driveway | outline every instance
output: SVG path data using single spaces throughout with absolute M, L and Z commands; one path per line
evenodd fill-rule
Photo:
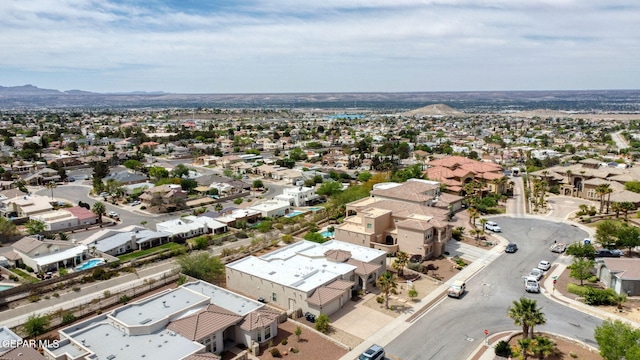
M 366 302 L 377 295 L 373 293 L 369 293 L 357 302 L 350 301 L 341 309 L 330 316 L 332 326 L 359 338 L 365 340 L 392 321 L 394 318 L 365 305 Z
M 551 196 L 546 200 L 550 206 L 552 210 L 547 216 L 560 219 L 566 219 L 574 212 L 578 210 L 580 205 L 584 204 L 590 206 L 598 206 L 598 204 L 594 202 L 587 200 L 575 197 L 563 196 Z

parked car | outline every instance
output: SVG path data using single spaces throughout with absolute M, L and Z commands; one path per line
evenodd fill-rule
M 136 206 L 141 204 L 141 201 L 137 200 L 132 202 L 131 201 L 130 206 Z
M 529 274 L 529 276 L 534 277 L 539 281 L 543 276 L 544 275 L 544 271 L 538 268 L 533 268 Z
M 485 229 L 495 232 L 501 232 L 501 230 L 500 226 L 496 223 L 492 221 L 487 221 L 485 224 Z
M 559 253 L 563 253 L 566 249 L 566 244 L 562 243 L 554 243 L 550 248 L 552 252 Z
M 108 216 L 112 218 L 119 218 L 119 214 L 114 211 L 110 211 L 107 213 L 107 217 Z
M 453 283 L 449 288 L 447 293 L 449 297 L 451 297 L 460 298 L 463 294 L 465 292 L 466 286 L 465 282 L 461 280 L 457 280 L 453 282 Z
M 532 293 L 539 293 L 540 291 L 539 283 L 537 279 L 536 278 L 531 276 L 527 276 L 524 280 L 525 291 Z
M 385 356 L 385 353 L 384 348 L 378 345 L 374 344 L 362 353 L 358 358 L 358 360 L 384 360 Z
M 600 249 L 595 252 L 595 257 L 619 257 L 621 256 L 619 252 L 613 252 L 612 250 L 606 249 Z
M 545 260 L 541 260 L 538 265 L 538 269 L 545 271 L 549 270 L 551 266 L 550 262 Z
M 505 251 L 507 253 L 515 253 L 518 249 L 518 248 L 517 244 L 513 243 L 510 243 L 506 246 Z
M 622 250 L 616 249 L 609 249 L 612 254 L 619 256 L 624 256 L 624 252 Z

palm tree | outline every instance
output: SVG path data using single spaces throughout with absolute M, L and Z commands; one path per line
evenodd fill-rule
M 482 231 L 483 232 L 484 232 L 485 226 L 488 220 L 486 218 L 482 218 L 479 220 Z
M 98 221 L 101 225 L 102 221 L 102 216 L 106 213 L 106 209 L 105 205 L 101 202 L 97 201 L 99 202 L 94 203 L 92 207 L 91 211 L 98 216 Z
M 602 183 L 596 187 L 595 192 L 598 196 L 600 200 L 600 213 L 603 213 L 604 207 L 604 199 L 605 195 L 610 194 L 612 191 L 611 187 L 610 189 L 610 184 L 606 183 Z
M 530 354 L 532 350 L 533 343 L 532 339 L 527 338 L 523 338 L 518 340 L 518 344 L 520 348 L 521 358 L 525 360 L 527 359 Z
M 49 181 L 45 186 L 46 188 L 51 190 L 51 198 L 53 201 L 54 197 L 53 195 L 53 191 L 57 186 L 57 184 L 53 181 Z
M 221 203 L 217 203 L 214 208 L 215 211 L 219 212 L 223 209 L 223 205 Z
M 552 354 L 555 348 L 555 343 L 548 338 L 540 336 L 535 337 L 533 345 L 531 349 L 535 356 L 536 354 L 539 359 L 543 359 L 548 356 Z
M 389 308 L 388 303 L 389 297 L 392 289 L 396 289 L 397 285 L 395 275 L 390 272 L 386 271 L 376 280 L 376 284 L 384 295 L 385 299 L 385 308 L 387 309 Z
M 409 257 L 407 253 L 402 251 L 398 251 L 396 254 L 396 258 L 392 264 L 393 268 L 398 271 L 398 275 L 401 276 L 403 275 L 403 269 L 407 264 L 409 260 Z
M 620 204 L 621 209 L 624 213 L 625 220 L 627 220 L 628 216 L 628 212 L 631 211 L 635 210 L 635 205 L 631 202 L 626 201 L 621 203 Z
M 469 215 L 470 222 L 475 228 L 476 224 L 475 220 L 479 217 L 479 213 L 477 209 L 473 207 L 471 207 L 467 209 L 467 211 Z
M 514 320 L 515 325 L 522 326 L 523 338 L 529 338 L 530 334 L 533 334 L 534 325 L 542 325 L 546 323 L 544 315 L 537 306 L 536 300 L 533 300 L 522 297 L 519 301 L 513 301 L 513 305 L 508 309 L 507 316 Z
M 619 215 L 622 210 L 622 207 L 621 203 L 617 202 L 615 202 L 611 204 L 611 210 L 615 213 L 615 217 L 618 218 L 619 218 Z

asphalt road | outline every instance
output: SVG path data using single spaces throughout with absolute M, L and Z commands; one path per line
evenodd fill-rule
M 536 299 L 546 317 L 547 324 L 535 328 L 540 330 L 564 335 L 597 346 L 593 336 L 595 327 L 601 324 L 601 320 L 555 302 L 540 294 L 529 294 L 524 291 L 523 278 L 542 260 L 567 262 L 567 258 L 549 251 L 549 246 L 555 241 L 569 243 L 588 237 L 586 232 L 567 224 L 535 219 L 521 219 L 502 217 L 492 218 L 500 225 L 503 231 L 502 236 L 519 245 L 519 251 L 513 254 L 503 254 L 467 282 L 467 292 L 461 299 L 445 298 L 385 347 L 389 357 L 405 359 L 466 359 L 485 339 L 484 330 L 494 333 L 500 331 L 521 329 L 506 314 L 512 303 L 522 297 Z

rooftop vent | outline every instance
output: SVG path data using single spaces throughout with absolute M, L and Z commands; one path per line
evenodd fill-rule
M 152 319 L 150 318 L 146 318 L 148 319 L 145 319 L 139 322 L 139 324 L 146 324 L 152 321 Z

